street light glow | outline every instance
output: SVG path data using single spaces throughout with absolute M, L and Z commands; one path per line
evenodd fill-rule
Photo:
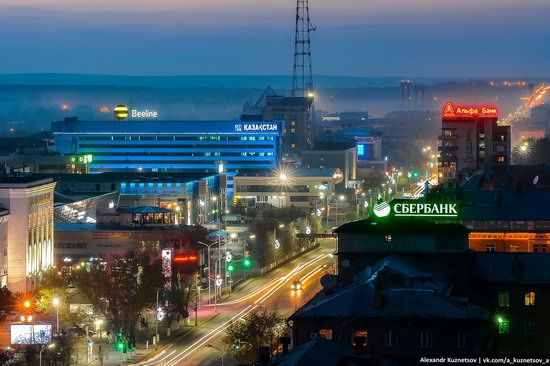
M 59 298 L 55 297 L 52 299 L 52 303 L 54 306 L 58 306 L 60 302 Z

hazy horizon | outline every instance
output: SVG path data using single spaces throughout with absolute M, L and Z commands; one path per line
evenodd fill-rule
M 292 70 L 295 1 L 239 0 L 186 1 L 158 0 L 153 3 L 143 0 L 94 1 L 90 0 L 4 0 L 0 6 L 0 47 L 8 51 L 0 61 L 0 73 L 60 73 L 162 76 L 175 75 L 288 75 Z M 395 75 L 433 77 L 477 78 L 546 77 L 550 63 L 550 25 L 546 19 L 550 9 L 550 2 L 543 0 L 526 0 L 521 3 L 511 0 L 466 0 L 456 3 L 427 0 L 412 0 L 406 3 L 395 0 L 351 0 L 337 3 L 329 0 L 310 0 L 311 17 L 318 30 L 313 33 L 313 68 L 316 75 L 364 76 L 369 77 Z

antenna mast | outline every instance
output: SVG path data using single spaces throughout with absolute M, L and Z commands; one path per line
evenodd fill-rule
M 296 15 L 295 42 L 294 60 L 292 86 L 292 97 L 303 97 L 314 91 L 313 90 L 312 65 L 311 60 L 311 32 L 317 30 L 310 21 L 308 0 L 297 0 Z

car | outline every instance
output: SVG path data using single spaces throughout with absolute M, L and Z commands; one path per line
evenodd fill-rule
M 301 282 L 299 280 L 295 280 L 291 285 L 291 290 L 295 290 L 298 291 L 303 289 Z
M 85 337 L 86 335 L 86 331 L 80 327 L 78 327 L 74 326 L 67 329 L 67 332 L 75 337 Z M 94 334 L 94 332 L 90 330 L 88 330 L 88 336 L 93 336 Z
M 7 321 L 18 321 L 20 320 L 20 316 L 18 312 L 12 311 L 8 313 L 5 319 Z

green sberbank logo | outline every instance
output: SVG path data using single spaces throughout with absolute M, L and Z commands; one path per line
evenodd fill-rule
M 378 203 L 373 206 L 373 210 L 374 214 L 378 217 L 385 217 L 389 215 L 391 211 L 391 207 L 390 206 L 387 202 L 383 201 L 379 203 Z
M 416 200 L 394 200 L 389 203 L 383 201 L 378 203 L 373 206 L 373 212 L 378 217 L 385 217 L 393 213 L 393 216 L 398 217 L 442 217 L 453 218 L 458 217 L 458 203 L 428 203 Z

